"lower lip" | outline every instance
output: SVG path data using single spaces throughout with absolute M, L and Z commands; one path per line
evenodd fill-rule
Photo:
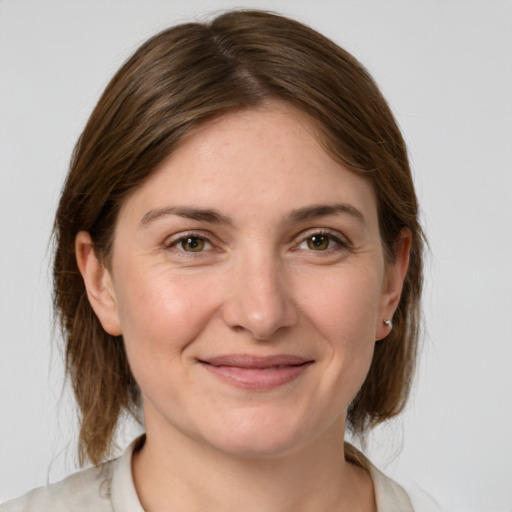
M 203 367 L 223 380 L 236 387 L 249 390 L 269 390 L 277 388 L 286 384 L 296 379 L 304 373 L 309 367 L 311 363 L 306 363 L 299 365 L 283 365 L 278 367 L 264 368 L 248 368 L 232 366 L 216 366 L 206 363 L 201 363 Z

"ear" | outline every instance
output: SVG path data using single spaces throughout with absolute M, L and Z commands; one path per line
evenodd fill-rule
M 409 264 L 409 258 L 412 240 L 412 234 L 408 228 L 403 228 L 400 235 L 393 261 L 386 264 L 386 272 L 383 284 L 379 315 L 377 320 L 375 340 L 379 340 L 384 338 L 390 334 L 392 327 L 383 323 L 387 320 L 392 320 L 395 311 L 399 303 L 404 281 L 406 276 Z
M 91 237 L 88 232 L 82 231 L 77 234 L 75 241 L 75 250 L 77 263 L 85 285 L 89 302 L 106 332 L 114 336 L 122 334 L 119 318 L 116 299 L 111 276 L 109 271 L 99 259 L 95 253 Z

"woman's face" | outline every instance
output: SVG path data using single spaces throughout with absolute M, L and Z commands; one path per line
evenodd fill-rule
M 316 140 L 311 124 L 290 107 L 276 102 L 259 109 L 230 114 L 198 129 L 123 203 L 116 226 L 110 272 L 102 269 L 91 251 L 81 250 L 96 276 L 97 290 L 89 283 L 89 297 L 106 330 L 113 334 L 122 333 L 133 374 L 141 389 L 147 431 L 205 443 L 224 452 L 256 456 L 280 455 L 304 447 L 330 434 L 341 436 L 348 406 L 366 378 L 376 341 L 390 333 L 383 321 L 391 317 L 398 300 L 407 257 L 398 258 L 395 265 L 386 265 L 379 233 L 376 201 L 370 184 L 329 157 Z

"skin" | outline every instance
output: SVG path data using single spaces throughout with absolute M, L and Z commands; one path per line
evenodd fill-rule
M 194 510 L 298 511 L 375 510 L 374 492 L 368 473 L 344 460 L 343 443 L 347 408 L 364 381 L 371 362 L 375 342 L 390 333 L 383 320 L 391 318 L 397 306 L 407 266 L 410 238 L 405 232 L 395 262 L 386 264 L 380 237 L 375 196 L 370 184 L 332 159 L 317 142 L 312 124 L 293 108 L 274 101 L 257 109 L 230 114 L 197 129 L 123 204 L 116 227 L 110 268 L 104 267 L 94 253 L 89 235 L 81 231 L 76 240 L 77 256 L 90 301 L 107 332 L 123 336 L 132 371 L 142 393 L 147 436 L 145 445 L 133 458 L 133 473 L 137 492 L 146 511 Z M 230 379 L 211 371 L 211 358 L 233 354 L 253 357 L 282 355 L 299 357 L 306 362 L 293 378 L 267 387 L 268 369 L 261 379 L 244 369 Z M 318 205 L 338 205 L 336 212 L 311 212 Z M 190 219 L 190 209 L 208 210 L 209 214 Z

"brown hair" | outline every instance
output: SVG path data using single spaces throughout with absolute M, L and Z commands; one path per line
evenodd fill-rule
M 83 281 L 77 267 L 74 246 L 76 234 L 83 229 L 90 233 L 97 254 L 108 266 L 114 226 L 120 206 L 132 190 L 141 184 L 194 128 L 208 120 L 232 111 L 256 107 L 269 98 L 287 102 L 309 116 L 320 129 L 320 141 L 332 156 L 372 183 L 377 197 L 381 236 L 387 257 L 392 259 L 401 230 L 406 226 L 412 233 L 410 264 L 399 306 L 394 317 L 394 329 L 384 342 L 377 343 L 369 374 L 348 412 L 348 427 L 358 434 L 401 412 L 408 396 L 416 357 L 419 322 L 419 305 L 422 283 L 422 232 L 418 222 L 417 203 L 404 142 L 389 107 L 366 70 L 348 53 L 323 36 L 303 24 L 278 15 L 259 11 L 230 11 L 206 23 L 187 23 L 166 30 L 144 43 L 111 80 L 93 112 L 75 148 L 55 220 L 54 303 L 66 342 L 66 364 L 78 405 L 80 418 L 79 455 L 81 464 L 87 459 L 98 465 L 109 453 L 118 418 L 122 412 L 137 414 L 140 409 L 140 392 L 130 370 L 122 341 L 105 333 L 88 302 Z

